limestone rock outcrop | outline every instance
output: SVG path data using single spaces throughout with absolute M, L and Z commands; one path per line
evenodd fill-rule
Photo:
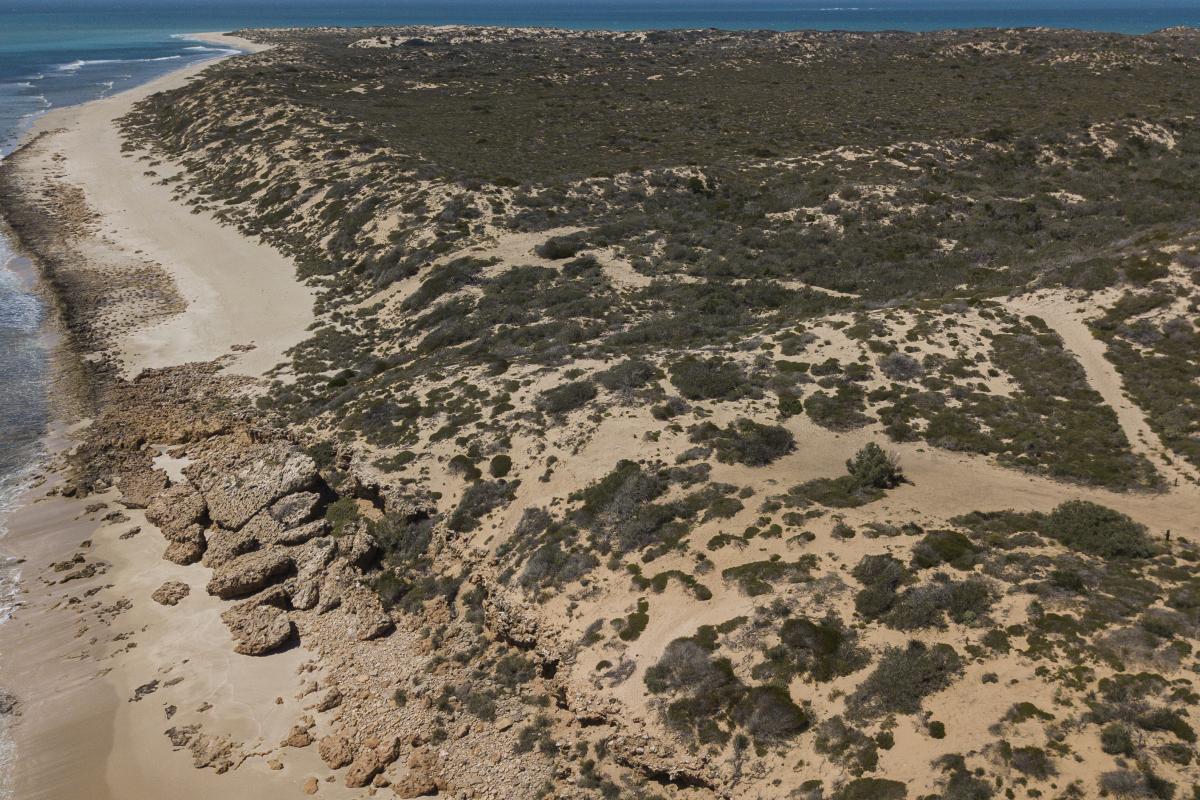
M 207 592 L 223 599 L 231 599 L 252 594 L 266 587 L 289 571 L 293 565 L 293 560 L 289 553 L 277 548 L 248 553 L 237 557 L 217 568 L 207 586 Z

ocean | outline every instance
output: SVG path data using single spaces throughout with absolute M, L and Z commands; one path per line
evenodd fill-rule
M 393 24 L 473 24 L 612 29 L 681 28 L 871 30 L 893 29 L 918 31 L 951 28 L 1048 26 L 1138 34 L 1176 25 L 1200 26 L 1200 0 L 891 0 L 455 0 L 139 0 L 0 0 L 0 159 L 9 154 L 36 118 L 50 109 L 83 102 L 139 84 L 171 70 L 221 54 L 222 50 L 183 37 L 188 32 L 255 27 Z M 5 534 L 4 520 L 37 467 L 48 422 L 46 310 L 34 291 L 28 263 L 15 254 L 0 230 L 0 539 Z M 7 619 L 16 594 L 17 566 L 5 561 L 0 543 L 0 623 Z M 0 717 L 0 800 L 4 800 L 6 741 Z

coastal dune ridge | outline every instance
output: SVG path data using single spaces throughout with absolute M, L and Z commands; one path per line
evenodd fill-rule
M 23 576 L 13 617 L 0 625 L 0 724 L 14 736 L 7 788 L 13 798 L 444 797 L 460 800 L 877 800 L 1184 796 L 1199 791 L 1200 645 L 1200 232 L 1200 31 L 1181 27 L 1140 36 L 1048 29 L 844 32 L 688 30 L 617 31 L 458 25 L 267 29 L 190 35 L 215 57 L 122 93 L 45 115 L 0 170 L 0 210 L 56 302 L 56 394 L 72 394 L 2 543 Z

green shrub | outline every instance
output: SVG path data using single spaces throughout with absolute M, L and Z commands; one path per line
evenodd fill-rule
M 643 360 L 637 359 L 629 359 L 595 375 L 596 380 L 606 389 L 614 391 L 630 390 L 640 388 L 660 377 L 661 373 L 657 367 Z
M 793 702 L 785 687 L 770 685 L 748 687 L 737 678 L 728 659 L 713 655 L 708 646 L 697 638 L 680 638 L 669 643 L 657 663 L 647 669 L 643 679 L 651 694 L 670 694 L 675 696 L 665 707 L 666 723 L 678 731 L 693 736 L 698 742 L 724 744 L 738 726 L 762 745 L 793 737 L 807 729 L 810 723 L 807 713 Z
M 819 623 L 802 618 L 787 618 L 780 629 L 780 644 L 765 650 L 767 660 L 753 667 L 752 677 L 787 685 L 795 675 L 806 675 L 814 681 L 825 682 L 854 672 L 866 665 L 868 654 L 857 645 L 857 638 L 853 632 L 846 629 L 838 617 L 831 614 Z
M 1088 501 L 1074 500 L 1065 502 L 1054 509 L 1044 523 L 1046 533 L 1071 548 L 1105 558 L 1146 558 L 1154 553 L 1144 527 L 1120 512 Z
M 683 397 L 692 400 L 729 400 L 738 398 L 751 391 L 752 388 L 740 367 L 735 363 L 715 358 L 703 359 L 689 356 L 673 364 L 670 368 L 670 379 Z
M 360 512 L 356 500 L 350 497 L 343 497 L 329 504 L 325 511 L 325 518 L 329 522 L 333 536 L 338 536 L 345 532 L 346 527 L 360 518 Z
M 870 442 L 861 449 L 846 463 L 847 471 L 859 486 L 884 490 L 898 487 L 904 480 L 904 476 L 894 456 L 887 453 L 875 442 Z
M 807 730 L 811 722 L 809 717 L 791 698 L 786 688 L 775 685 L 764 685 L 748 688 L 733 710 L 733 720 L 748 732 L 757 742 L 766 743 L 789 739 Z
M 850 726 L 839 716 L 835 716 L 818 725 L 815 734 L 814 745 L 816 752 L 827 756 L 831 761 L 840 765 L 853 776 L 860 776 L 865 772 L 874 771 L 878 765 L 878 743 L 857 729 Z
M 854 568 L 851 575 L 866 587 L 856 595 L 855 602 L 856 611 L 867 619 L 874 619 L 891 610 L 897 599 L 897 589 L 908 577 L 908 572 L 902 563 L 889 554 L 864 556 Z
M 917 569 L 925 569 L 945 564 L 961 569 L 971 569 L 976 562 L 976 556 L 980 550 L 966 536 L 954 531 L 939 531 L 930 531 L 913 549 L 912 564 Z
M 553 414 L 563 414 L 578 408 L 584 405 L 596 397 L 597 393 L 596 385 L 591 380 L 581 380 L 563 384 L 541 392 L 535 400 L 535 407 L 544 413 Z
M 878 366 L 883 374 L 891 380 L 896 381 L 910 381 L 921 377 L 925 374 L 925 370 L 915 358 L 904 353 L 892 352 L 881 357 L 878 362 Z
M 448 469 L 451 474 L 459 475 L 468 481 L 474 481 L 479 480 L 482 476 L 482 472 L 477 468 L 469 457 L 463 454 L 458 454 L 451 458 L 448 464 Z
M 875 670 L 864 680 L 847 700 L 847 709 L 858 718 L 879 716 L 891 713 L 910 714 L 919 712 L 923 698 L 948 687 L 962 670 L 962 660 L 950 645 L 938 643 L 930 647 L 913 640 L 906 648 L 890 647 L 885 650 Z
M 1028 775 L 1039 780 L 1044 780 L 1058 773 L 1051 759 L 1044 750 L 1035 746 L 1025 746 L 1012 749 L 1009 761 L 1012 767 L 1023 774 Z
M 536 247 L 535 252 L 543 258 L 554 260 L 560 260 L 573 257 L 587 245 L 581 234 L 572 234 L 574 235 L 552 237 Z
M 498 454 L 493 457 L 489 463 L 489 473 L 492 477 L 497 479 L 506 477 L 511 470 L 512 464 L 512 460 L 510 456 L 506 454 Z
M 481 518 L 495 509 L 510 502 L 514 497 L 518 481 L 504 483 L 493 481 L 480 480 L 469 485 L 464 492 L 458 506 L 449 519 L 448 524 L 451 530 L 458 532 L 469 532 L 478 528 Z
M 904 783 L 888 779 L 870 778 L 857 778 L 839 787 L 834 793 L 831 800 L 905 800 L 907 796 L 907 789 Z
M 1147 712 L 1139 716 L 1136 720 L 1138 727 L 1151 731 L 1165 731 L 1173 734 L 1182 741 L 1193 744 L 1198 740 L 1195 731 L 1182 714 L 1176 711 L 1165 708 L 1159 708 Z
M 1108 754 L 1130 756 L 1134 755 L 1134 743 L 1129 729 L 1121 723 L 1114 722 L 1107 725 L 1102 729 L 1100 737 L 1102 750 Z
M 795 446 L 793 434 L 785 428 L 775 425 L 764 425 L 745 418 L 739 418 L 723 429 L 709 422 L 694 427 L 690 434 L 690 442 L 714 447 L 718 461 L 729 464 L 739 463 L 751 466 L 765 466 L 792 451 Z
M 638 639 L 649 623 L 649 603 L 644 599 L 639 599 L 635 611 L 631 612 L 624 620 L 617 620 L 619 638 L 624 641 L 634 641 Z

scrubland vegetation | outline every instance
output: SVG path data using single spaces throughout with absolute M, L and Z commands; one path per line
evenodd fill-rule
M 330 490 L 386 510 L 363 517 L 354 501 L 336 500 L 325 513 L 339 540 L 365 531 L 375 544 L 366 577 L 388 611 L 442 644 L 459 625 L 474 644 L 434 658 L 446 689 L 436 701 L 486 722 L 521 706 L 512 757 L 546 759 L 580 797 L 994 798 L 1199 797 L 1196 744 L 1200 583 L 1194 525 L 1171 538 L 1145 520 L 1183 519 L 1197 498 L 1183 466 L 1200 464 L 1200 366 L 1197 330 L 1200 36 L 1177 30 L 1138 38 L 1054 31 L 846 34 L 681 32 L 638 34 L 386 29 L 254 33 L 275 49 L 215 67 L 207 79 L 149 99 L 126 122 L 127 134 L 188 167 L 180 196 L 292 254 L 318 295 L 319 320 L 257 405 L 310 446 Z M 1095 336 L 1083 345 L 1019 302 L 1046 291 Z M 1131 439 L 1129 418 L 1144 419 L 1154 437 Z M 1108 395 L 1099 368 L 1124 379 Z

